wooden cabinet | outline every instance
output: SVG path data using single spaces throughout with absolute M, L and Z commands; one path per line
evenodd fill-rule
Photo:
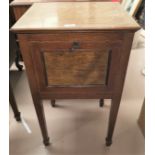
M 41 100 L 44 99 L 51 99 L 53 101 L 57 99 L 77 99 L 81 98 L 98 99 L 112 99 L 111 109 L 110 111 L 108 132 L 106 140 L 106 145 L 109 146 L 112 142 L 112 137 L 120 102 L 129 57 L 134 33 L 139 27 L 135 21 L 124 11 L 118 3 L 88 2 L 66 3 L 60 2 L 62 3 L 38 3 L 33 5 L 19 20 L 11 29 L 18 34 L 19 41 L 27 72 L 33 99 L 35 107 L 38 117 L 45 145 L 49 145 L 49 140 L 46 125 L 45 117 Z M 103 100 L 101 100 L 100 105 L 102 105 Z
M 115 78 L 113 76 L 119 67 L 117 62 L 120 58 L 122 47 L 122 43 L 124 36 L 119 33 L 108 33 L 102 32 L 98 33 L 86 32 L 81 33 L 71 32 L 63 32 L 63 34 L 56 33 L 35 35 L 24 35 L 28 41 L 29 46 L 33 51 L 31 54 L 33 60 L 37 78 L 38 79 L 37 83 L 40 93 L 43 94 L 49 91 L 54 92 L 49 96 L 59 96 L 63 98 L 70 98 L 70 93 L 64 92 L 66 88 L 63 87 L 67 86 L 68 91 L 74 95 L 74 98 L 84 98 L 88 95 L 91 95 L 91 98 L 101 98 L 103 97 L 102 93 L 106 90 L 107 91 L 112 92 L 112 86 L 115 82 Z M 98 90 L 98 94 L 94 93 Z M 90 92 L 90 94 L 87 93 Z
M 12 6 L 15 18 L 16 21 L 28 10 L 31 5 L 20 5 L 16 6 Z

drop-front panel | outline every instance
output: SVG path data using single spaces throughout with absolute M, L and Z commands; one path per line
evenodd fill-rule
M 60 3 L 38 3 L 33 5 L 19 20 L 11 29 L 18 34 L 19 41 L 23 58 L 25 63 L 32 95 L 42 134 L 45 145 L 49 145 L 49 140 L 44 113 L 42 102 L 42 99 L 51 99 L 53 107 L 55 104 L 55 99 L 100 99 L 100 106 L 103 106 L 103 99 L 112 99 L 109 120 L 108 131 L 105 145 L 110 146 L 112 142 L 112 137 L 117 116 L 121 98 L 126 71 L 130 53 L 134 32 L 140 28 L 135 21 L 122 9 L 119 3 L 84 2 L 68 3 Z
M 62 85 L 67 86 L 80 86 L 100 84 L 104 85 L 106 84 L 107 72 L 108 61 L 109 53 L 108 49 L 105 48 L 103 52 L 98 50 L 92 51 L 94 50 L 87 50 L 85 49 L 70 51 L 70 49 L 65 50 L 59 49 L 47 50 L 41 51 L 43 56 L 43 60 L 45 64 L 43 66 L 45 69 L 47 80 L 47 85 L 50 86 L 55 86 L 53 85 L 60 86 Z

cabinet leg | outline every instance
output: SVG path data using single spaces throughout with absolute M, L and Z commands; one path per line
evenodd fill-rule
M 104 105 L 104 99 L 100 99 L 99 104 L 100 107 L 103 107 Z
M 18 50 L 17 49 L 16 54 L 15 63 L 17 68 L 18 68 L 19 71 L 22 71 L 23 69 L 23 65 L 19 64 L 20 56 L 20 54 Z
M 40 124 L 41 131 L 43 138 L 43 142 L 45 146 L 48 146 L 50 144 L 48 135 L 46 123 L 44 111 L 42 102 L 36 97 L 37 98 L 33 99 L 34 104 L 37 115 L 39 122 L 39 126 Z
M 111 107 L 110 112 L 109 120 L 108 131 L 106 139 L 106 146 L 110 146 L 112 143 L 112 138 L 113 134 L 116 121 L 117 116 L 120 103 L 121 97 L 116 97 L 112 99 Z
M 15 119 L 16 119 L 16 121 L 20 122 L 21 120 L 20 112 L 19 112 L 15 99 L 12 88 L 9 82 L 9 98 L 10 104 L 13 110 Z
M 32 96 L 33 102 L 37 116 L 39 123 L 43 140 L 44 145 L 46 146 L 50 144 L 49 139 L 46 123 L 46 121 L 44 111 L 43 104 L 39 94 L 39 91 L 38 86 L 36 81 L 37 77 L 37 75 L 35 71 L 36 68 L 34 67 L 37 67 L 32 65 L 34 60 L 32 58 L 31 52 L 29 51 L 29 47 L 27 45 L 28 41 L 26 40 L 22 41 L 21 40 L 20 48 L 22 52 L 23 57 L 25 58 L 24 60 L 27 70 L 26 70 L 28 75 L 28 79 L 30 86 L 30 88 Z
M 51 106 L 54 107 L 56 106 L 55 101 L 56 103 L 55 99 L 52 99 L 51 102 Z

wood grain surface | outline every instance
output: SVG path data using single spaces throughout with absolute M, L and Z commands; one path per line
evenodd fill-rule
M 81 85 L 100 84 L 105 85 L 106 83 L 107 68 L 108 62 L 108 57 L 109 53 L 105 48 L 105 51 L 82 50 L 66 51 L 60 50 L 54 51 L 44 52 L 44 59 L 47 76 L 48 85 Z
M 43 138 L 44 145 L 49 145 L 49 140 L 43 106 L 42 99 L 79 99 L 83 98 L 87 99 L 111 99 L 112 101 L 110 111 L 108 129 L 106 139 L 106 145 L 109 146 L 112 144 L 112 138 L 121 99 L 126 72 L 133 39 L 134 33 L 139 27 L 137 23 L 122 9 L 119 3 L 83 2 L 70 3 L 59 2 L 55 3 L 36 3 L 24 14 L 12 28 L 18 35 L 20 46 L 25 64 L 33 100 L 40 126 Z M 80 87 L 75 85 L 80 84 Z M 69 86 L 73 84 L 74 86 Z
M 13 6 L 17 6 L 28 5 L 32 5 L 33 3 L 37 3 L 41 2 L 45 3 L 50 2 L 91 2 L 95 1 L 104 2 L 109 2 L 112 0 L 15 0 L 13 1 L 12 1 L 10 5 Z
M 139 26 L 132 17 L 129 16 L 127 12 L 123 9 L 119 3 L 107 2 L 78 2 L 74 3 L 70 2 L 55 2 L 51 3 L 37 3 L 33 4 L 31 8 L 22 16 L 12 28 L 12 30 L 16 31 L 25 30 L 30 30 L 31 32 L 35 30 L 90 30 L 117 30 L 121 29 L 128 30 L 136 30 L 140 27 Z

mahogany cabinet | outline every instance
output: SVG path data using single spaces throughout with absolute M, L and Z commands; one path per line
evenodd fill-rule
M 11 30 L 18 35 L 21 50 L 25 64 L 30 86 L 34 104 L 38 118 L 43 138 L 44 145 L 49 145 L 49 140 L 43 108 L 42 99 L 51 99 L 53 104 L 56 99 L 112 99 L 109 120 L 108 132 L 105 145 L 110 146 L 112 142 L 112 137 L 116 120 L 121 98 L 126 71 L 130 53 L 134 32 L 139 29 L 139 25 L 123 10 L 119 3 L 103 2 L 88 2 L 66 3 L 60 2 L 58 3 L 35 3 L 17 22 L 12 28 Z

